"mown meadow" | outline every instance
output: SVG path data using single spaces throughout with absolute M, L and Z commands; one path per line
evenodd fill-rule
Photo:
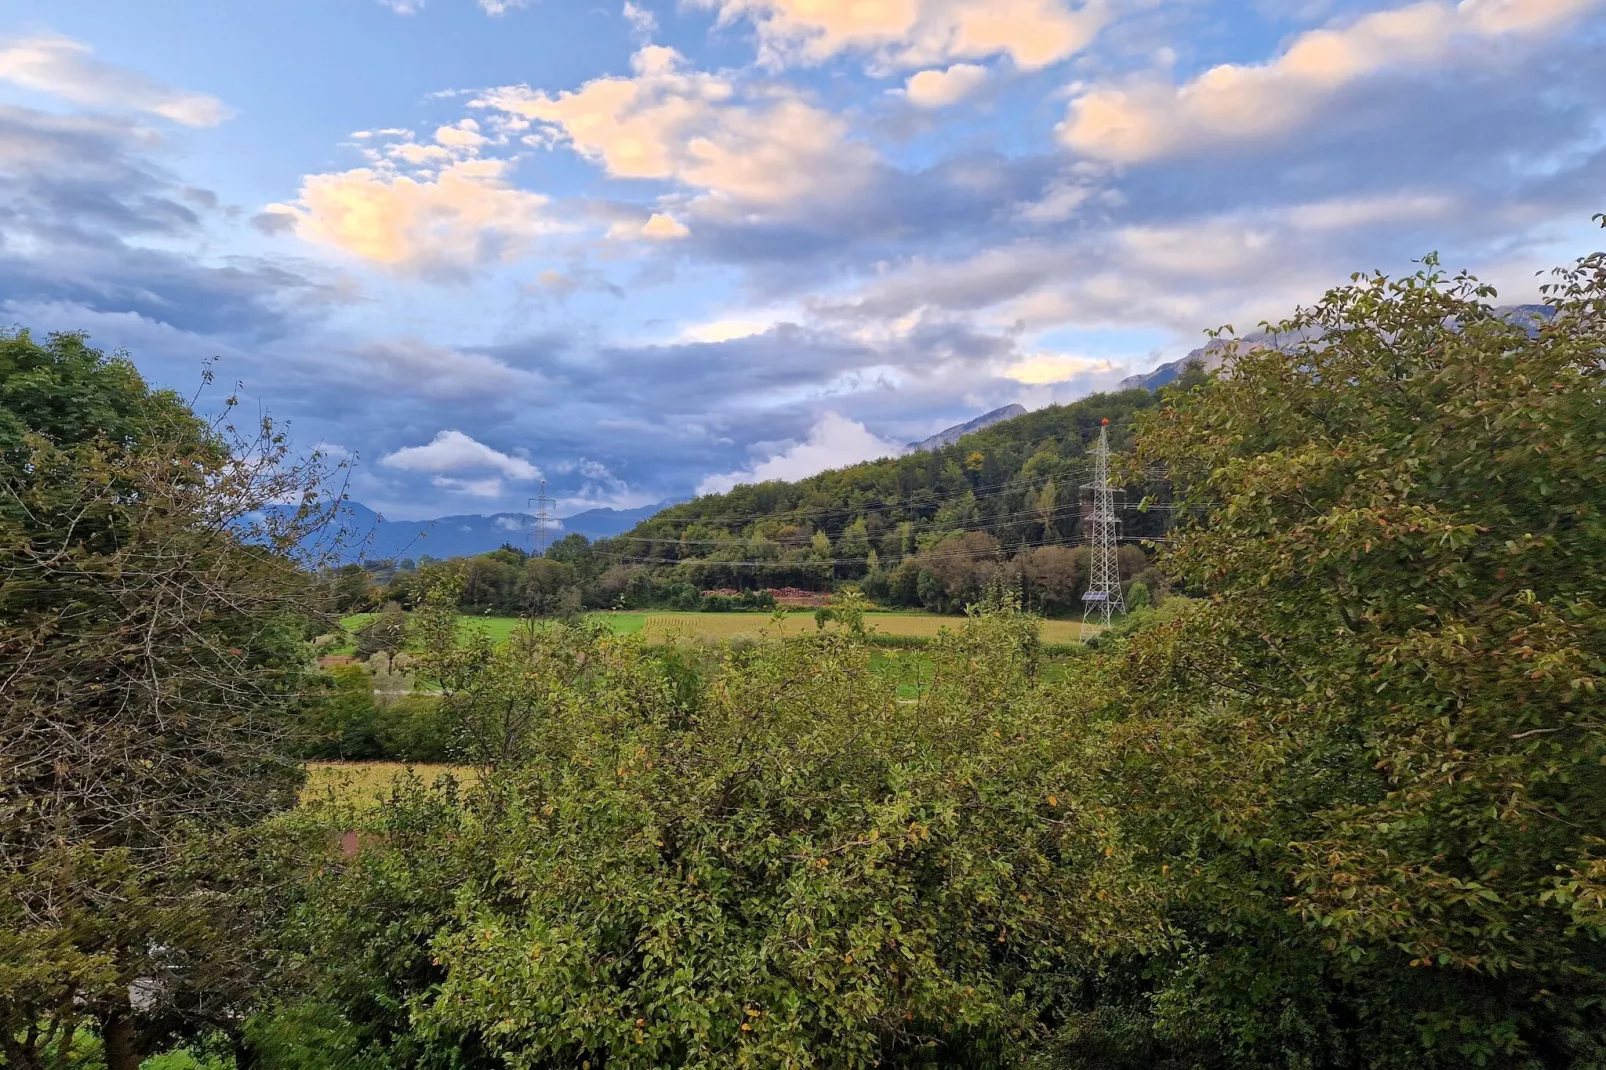
M 644 634 L 650 642 L 729 640 L 733 638 L 801 634 L 818 629 L 812 612 L 791 612 L 778 619 L 768 613 L 720 613 L 658 611 L 593 611 L 586 616 L 602 622 L 616 635 Z M 934 639 L 943 628 L 957 629 L 963 621 L 952 616 L 917 612 L 866 612 L 865 623 L 870 630 L 888 636 Z M 463 615 L 463 626 L 481 631 L 494 641 L 505 642 L 526 619 L 481 615 Z M 1064 645 L 1080 642 L 1083 627 L 1080 621 L 1057 619 L 1042 621 L 1041 636 L 1045 644 Z M 339 623 L 347 633 L 355 633 L 372 620 L 375 614 L 367 613 L 346 615 Z M 1090 624 L 1087 629 L 1091 635 L 1101 631 L 1099 624 Z

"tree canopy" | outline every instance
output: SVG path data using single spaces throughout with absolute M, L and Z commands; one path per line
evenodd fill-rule
M 252 891 L 230 895 L 229 849 L 199 850 L 199 840 L 245 828 L 292 804 L 301 774 L 278 743 L 303 670 L 307 582 L 291 555 L 320 515 L 317 466 L 295 465 L 270 423 L 238 436 L 226 422 L 207 424 L 172 393 L 150 390 L 124 359 L 103 357 L 77 336 L 55 335 L 42 345 L 22 332 L 0 339 L 0 813 L 0 1053 L 19 1070 L 64 1062 L 78 1026 L 98 1026 L 111 1070 L 128 1070 L 167 1037 L 227 1023 L 259 967 L 250 945 L 262 932 L 245 923 Z M 281 519 L 262 520 L 266 506 L 288 500 L 301 503 Z

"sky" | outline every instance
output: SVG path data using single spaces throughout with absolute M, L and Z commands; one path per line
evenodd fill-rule
M 1497 285 L 1502 303 L 1534 299 L 1537 275 L 1600 244 L 1591 213 L 1606 211 L 1606 0 L 1287 0 L 235 0 L 10 0 L 0 11 L 0 322 L 36 331 L 83 330 L 104 350 L 124 350 L 152 383 L 195 393 L 209 359 L 217 380 L 197 404 L 217 405 L 230 389 L 288 425 L 295 444 L 353 460 L 350 495 L 395 520 L 522 509 L 544 481 L 560 512 L 639 505 L 869 459 L 1000 405 L 1066 402 L 1185 354 L 1221 324 L 1248 331 L 1364 271 L 1407 272 L 1429 251 Z

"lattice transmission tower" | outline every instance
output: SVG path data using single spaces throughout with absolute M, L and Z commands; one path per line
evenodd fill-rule
M 1080 637 L 1085 641 L 1089 636 L 1089 623 L 1109 626 L 1115 612 L 1126 613 L 1121 588 L 1117 553 L 1120 521 L 1117 516 L 1115 501 L 1120 491 L 1110 486 L 1110 461 L 1108 437 L 1108 419 L 1104 419 L 1094 451 L 1094 475 L 1091 487 L 1092 509 L 1084 522 L 1090 546 L 1089 586 L 1084 595 L 1084 616 Z
M 556 501 L 546 495 L 546 482 L 543 478 L 541 482 L 541 490 L 539 495 L 529 499 L 529 506 L 532 511 L 532 551 L 537 556 L 543 556 L 550 543 L 554 519 L 550 512 Z

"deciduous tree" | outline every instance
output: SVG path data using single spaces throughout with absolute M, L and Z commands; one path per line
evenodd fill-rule
M 238 1021 L 265 964 L 253 950 L 247 887 L 198 844 L 293 804 L 300 773 L 281 745 L 286 714 L 297 694 L 315 591 L 293 555 L 334 504 L 318 495 L 322 467 L 292 461 L 281 435 L 267 422 L 238 435 L 227 421 L 204 423 L 173 393 L 149 390 L 125 359 L 104 357 L 76 336 L 54 335 L 42 345 L 23 332 L 0 339 L 0 842 L 0 1049 L 9 1065 L 24 1070 L 62 1060 L 75 1031 L 98 1028 L 111 1070 L 132 1070 L 161 1038 Z
M 1592 1067 L 1606 1062 L 1606 720 L 1601 717 L 1606 651 L 1606 256 L 1592 256 L 1554 278 L 1550 316 L 1516 323 L 1490 309 L 1491 289 L 1466 276 L 1445 277 L 1433 261 L 1411 278 L 1359 277 L 1271 331 L 1282 343 L 1230 353 L 1227 372 L 1142 423 L 1137 463 L 1169 468 L 1180 500 L 1208 517 L 1181 530 L 1164 566 L 1205 599 L 1169 624 L 1137 634 L 1102 685 L 1112 720 L 1106 768 L 1128 822 L 1165 876 L 1185 953 L 1158 971 L 1162 1031 L 1176 1037 L 1212 1034 L 1245 1064 Z

